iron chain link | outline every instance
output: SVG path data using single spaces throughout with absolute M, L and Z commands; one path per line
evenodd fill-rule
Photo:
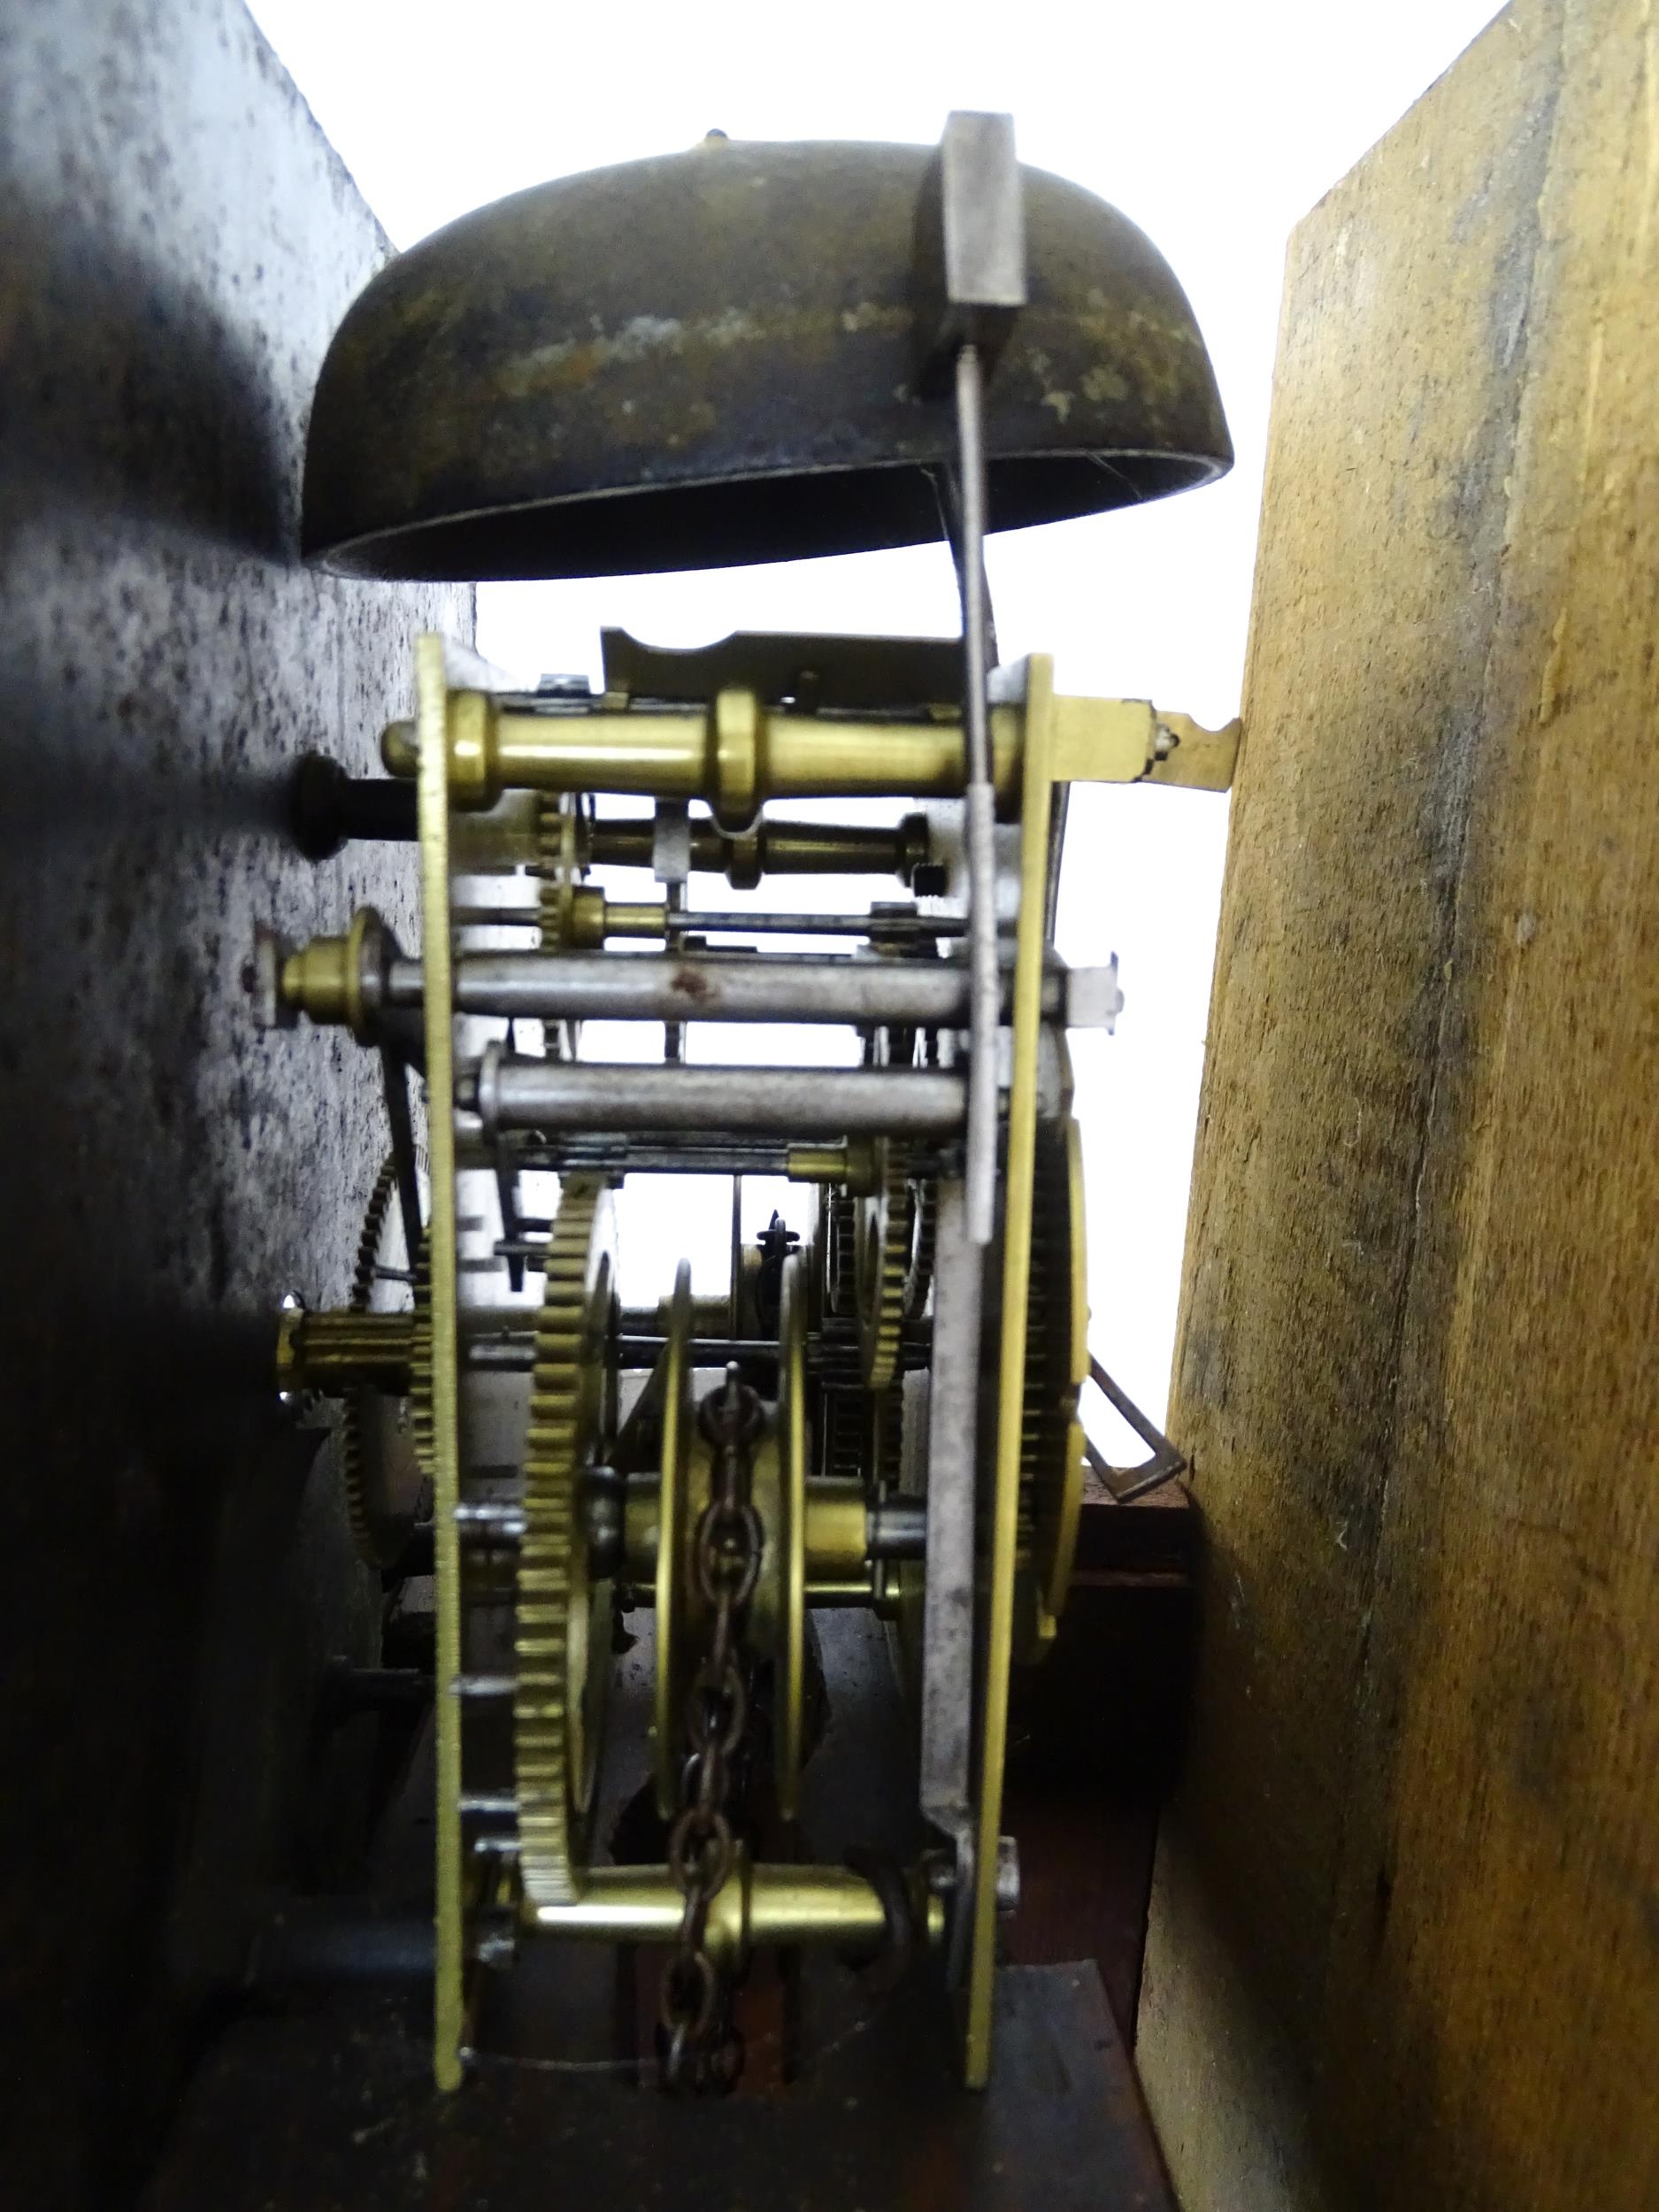
M 750 1714 L 742 1636 L 761 1565 L 764 1531 L 750 1496 L 753 1450 L 764 1427 L 760 1402 L 731 1367 L 722 1389 L 704 1402 L 699 1422 L 715 1450 L 709 1497 L 693 1536 L 693 1563 L 697 1586 L 710 1616 L 710 1640 L 687 1691 L 684 1717 L 687 1753 L 680 1776 L 680 1808 L 670 1831 L 667 1851 L 670 1871 L 685 1901 L 680 1929 L 663 1975 L 659 2003 L 664 2085 L 674 2090 L 719 2091 L 732 2087 L 741 2068 L 743 2045 L 730 2016 L 730 1982 L 707 1948 L 710 1909 L 736 1866 L 738 1847 L 729 1809 L 734 1766 Z

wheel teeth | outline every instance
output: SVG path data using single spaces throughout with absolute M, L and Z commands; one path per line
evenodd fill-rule
M 1056 1200 L 1064 1210 L 1066 1194 L 1063 1176 L 1056 1178 L 1051 1148 L 1040 1141 L 1033 1164 L 1031 1245 L 1023 1401 L 1021 1466 L 1021 1513 L 1034 1518 L 1038 1494 L 1054 1471 L 1048 1463 L 1047 1447 L 1054 1435 L 1054 1415 L 1047 1371 L 1051 1356 L 1056 1320 L 1054 1293 L 1057 1283 L 1069 1283 L 1069 1272 L 1056 1265 L 1065 1256 L 1056 1249 L 1055 1208 Z
M 861 1417 L 867 1402 L 863 1393 L 849 1389 L 826 1390 L 824 1402 L 827 1432 L 825 1458 L 825 1472 L 833 1477 L 858 1477 L 864 1472 L 865 1425 Z
M 881 1191 L 867 1205 L 872 1210 L 879 1243 L 879 1261 L 875 1281 L 870 1280 L 867 1251 L 869 1213 L 864 1216 L 854 1256 L 858 1272 L 857 1305 L 863 1371 L 866 1386 L 878 1392 L 888 1388 L 897 1372 L 912 1251 L 914 1194 L 906 1171 L 907 1164 L 901 1149 L 893 1147 L 883 1153 Z
M 906 1318 L 920 1318 L 925 1312 L 933 1281 L 937 1212 L 937 1185 L 930 1179 L 912 1186 L 915 1225 L 912 1256 L 905 1286 L 904 1310 Z
M 826 1260 L 825 1303 L 828 1313 L 840 1317 L 851 1317 L 856 1310 L 856 1252 L 859 1209 L 856 1202 L 849 1192 L 838 1188 L 830 1194 L 830 1216 L 825 1240 Z
M 423 1474 L 429 1483 L 434 1480 L 434 1422 L 432 1395 L 431 1277 L 429 1245 L 424 1234 L 413 1263 L 415 1317 L 411 1357 L 411 1407 L 417 1456 Z
M 524 1472 L 525 1534 L 519 1548 L 515 1602 L 514 1759 L 521 1880 L 532 1902 L 573 1902 L 580 1880 L 575 1809 L 580 1786 L 571 1770 L 569 1636 L 575 1592 L 572 1568 L 576 1546 L 577 1477 L 583 1443 L 580 1400 L 594 1237 L 604 1192 L 601 1185 L 570 1184 L 565 1190 L 546 1254 L 544 1294 L 536 1325 L 534 1364 Z
M 356 1549 L 365 1564 L 380 1570 L 390 1564 L 394 1555 L 377 1538 L 367 1503 L 361 1388 L 349 1390 L 344 1402 L 341 1446 L 341 1462 L 349 1522 Z M 372 1296 L 380 1241 L 397 1187 L 396 1160 L 389 1156 L 380 1167 L 371 1192 L 359 1233 L 349 1303 L 352 1310 L 367 1311 Z
M 896 1384 L 880 1394 L 876 1405 L 873 1425 L 877 1476 L 884 1489 L 896 1489 L 901 1478 L 904 1430 L 904 1394 L 902 1385 Z
M 572 894 L 578 870 L 574 850 L 574 803 L 560 795 L 546 794 L 538 801 L 536 833 L 537 850 L 536 872 L 541 880 L 538 900 L 538 916 L 543 949 L 553 950 L 565 942 L 570 935 Z
M 1031 1263 L 1028 1294 L 1019 1482 L 1019 1541 L 1022 1556 L 1036 1565 L 1044 1533 L 1061 1516 L 1060 1494 L 1065 1481 L 1070 1413 L 1061 1402 L 1071 1386 L 1070 1377 L 1057 1378 L 1055 1370 L 1059 1347 L 1069 1343 L 1071 1223 L 1070 1187 L 1063 1133 L 1045 1130 L 1040 1136 L 1033 1167 Z

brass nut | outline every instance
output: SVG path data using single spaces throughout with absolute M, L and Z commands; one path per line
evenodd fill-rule
M 343 936 L 318 936 L 288 956 L 282 966 L 280 984 L 283 1002 L 319 1024 L 339 1024 L 348 1020 L 351 965 L 349 940 Z
M 290 1014 L 304 1013 L 313 1023 L 347 1025 L 359 1043 L 373 1043 L 378 1035 L 379 986 L 386 948 L 385 929 L 376 910 L 366 907 L 357 910 L 345 936 L 317 936 L 283 959 L 280 977 L 280 996 Z

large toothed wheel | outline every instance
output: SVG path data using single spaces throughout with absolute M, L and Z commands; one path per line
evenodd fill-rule
M 856 1311 L 856 1255 L 860 1223 L 859 1201 L 851 1191 L 837 1187 L 830 1191 L 822 1217 L 820 1302 L 825 1315 L 839 1319 L 850 1319 Z
M 608 1444 L 614 1420 L 614 1210 L 609 1189 L 595 1179 L 568 1177 L 547 1250 L 545 1293 L 538 1321 L 524 1481 L 525 1526 L 516 1577 L 514 1753 L 520 1875 L 525 1895 L 533 1903 L 572 1902 L 579 1893 L 610 1672 L 608 1586 L 591 1580 L 582 1486 L 585 1472 Z
M 862 1377 L 867 1387 L 879 1392 L 890 1386 L 898 1372 L 913 1254 L 915 1225 L 915 1192 L 909 1179 L 904 1148 L 884 1139 L 875 1145 L 875 1191 L 859 1202 L 859 1220 L 855 1256 L 855 1293 Z

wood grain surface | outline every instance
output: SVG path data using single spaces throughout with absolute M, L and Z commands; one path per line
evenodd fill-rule
M 1202 1632 L 1193 1751 L 1159 1853 L 1139 2039 L 1147 2088 L 1187 2212 L 1289 2208 L 1651 2208 L 1659 2203 L 1659 26 L 1645 0 L 1517 0 L 1294 234 L 1288 264 L 1245 704 L 1171 1414 L 1203 1515 Z

